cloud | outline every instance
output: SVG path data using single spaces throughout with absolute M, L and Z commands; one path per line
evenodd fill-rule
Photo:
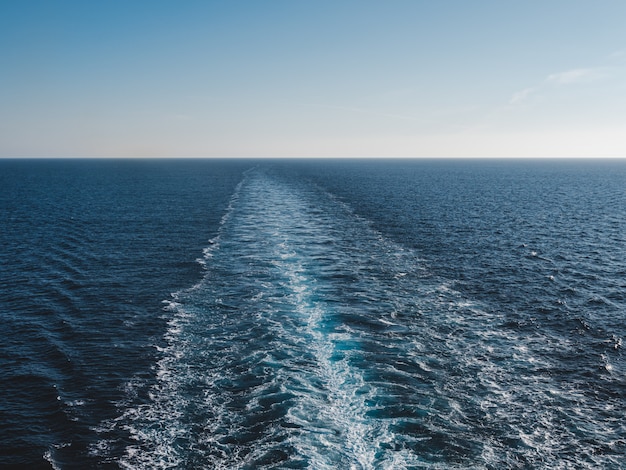
M 509 104 L 514 105 L 519 104 L 525 101 L 526 101 L 529 96 L 530 95 L 536 91 L 536 87 L 529 87 L 514 93 L 511 98 L 509 102 Z
M 579 68 L 549 75 L 544 81 L 547 83 L 562 85 L 580 83 L 584 83 L 598 80 L 606 77 L 607 75 L 606 71 L 602 68 Z
M 577 84 L 593 82 L 604 79 L 610 76 L 608 68 L 604 67 L 596 67 L 594 68 L 582 68 L 572 69 L 548 75 L 544 80 L 537 85 L 523 89 L 514 93 L 509 100 L 509 105 L 519 105 L 527 101 L 533 95 L 545 90 L 549 87 L 559 86 L 565 86 Z

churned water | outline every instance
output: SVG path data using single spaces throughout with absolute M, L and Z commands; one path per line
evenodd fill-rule
M 622 342 L 626 334 L 626 164 L 621 161 L 228 161 L 224 160 L 108 161 L 6 161 L 0 162 L 0 262 L 0 310 L 4 340 L 0 348 L 3 399 L 0 403 L 0 464 L 47 468 L 385 469 L 626 468 L 626 369 Z

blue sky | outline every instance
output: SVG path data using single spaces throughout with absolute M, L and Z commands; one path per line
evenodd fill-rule
M 316 0 L 222 0 L 130 0 L 84 1 L 4 0 L 0 2 L 0 156 L 546 156 L 626 156 L 626 2 L 622 0 L 440 0 Z

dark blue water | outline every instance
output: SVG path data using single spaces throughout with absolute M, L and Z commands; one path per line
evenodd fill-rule
M 622 161 L 177 161 L 26 161 L 0 160 L 0 316 L 3 338 L 0 348 L 0 466 L 47 468 L 401 469 L 406 468 L 626 468 L 626 367 L 622 342 L 626 334 L 626 163 Z

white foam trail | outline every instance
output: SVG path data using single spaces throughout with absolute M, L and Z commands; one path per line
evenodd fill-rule
M 167 343 L 156 371 L 157 384 L 150 391 L 151 402 L 128 410 L 122 420 L 138 445 L 127 447 L 127 455 L 120 463 L 123 468 L 172 468 L 184 465 L 192 447 L 205 446 L 204 464 L 217 468 L 248 468 L 275 444 L 256 442 L 254 450 L 235 444 L 227 444 L 229 437 L 245 431 L 245 416 L 235 415 L 230 411 L 235 396 L 228 396 L 218 384 L 229 379 L 230 355 L 248 354 L 237 338 L 242 332 L 235 330 L 233 339 L 219 338 L 226 330 L 220 328 L 217 318 L 213 318 L 216 336 L 208 342 L 207 358 L 213 348 L 224 348 L 224 367 L 205 367 L 195 363 L 203 354 L 193 343 L 208 340 L 210 332 L 198 322 L 204 320 L 182 298 L 206 292 L 216 292 L 217 297 L 205 300 L 221 306 L 227 299 L 221 297 L 212 271 L 218 267 L 238 272 L 237 283 L 248 283 L 258 291 L 239 301 L 258 306 L 257 323 L 267 324 L 291 360 L 302 354 L 309 355 L 314 361 L 304 368 L 292 367 L 288 369 L 281 363 L 276 364 L 276 377 L 250 391 L 254 395 L 245 407 L 251 413 L 263 408 L 262 402 L 273 393 L 288 394 L 291 404 L 285 416 L 286 441 L 293 449 L 291 459 L 304 459 L 311 468 L 328 469 L 340 467 L 353 469 L 404 468 L 417 457 L 402 451 L 380 457 L 380 445 L 395 440 L 389 424 L 367 417 L 368 400 L 381 393 L 365 380 L 362 370 L 350 364 L 354 356 L 358 356 L 359 339 L 349 328 L 333 326 L 335 313 L 325 300 L 314 271 L 307 267 L 312 246 L 333 236 L 325 232 L 337 229 L 310 216 L 311 209 L 296 193 L 259 173 L 250 173 L 238 187 L 223 218 L 218 233 L 204 253 L 207 266 L 207 277 L 187 291 L 174 294 L 173 299 L 165 301 L 165 309 L 172 315 L 165 338 Z M 196 406 L 205 412 L 202 437 L 194 435 L 193 427 L 185 413 Z M 237 361 L 270 365 L 275 360 L 270 352 L 257 351 Z M 201 397 L 189 395 L 189 384 L 200 381 L 206 385 Z M 333 253 L 322 250 L 318 255 L 332 259 Z M 256 276 L 253 271 L 262 265 L 268 266 Z M 228 261 L 228 254 L 237 256 L 238 260 Z
M 310 458 L 314 468 L 325 469 L 337 468 L 337 455 L 345 454 L 351 468 L 359 468 L 366 469 L 375 468 L 375 446 L 372 440 L 378 432 L 369 424 L 364 414 L 366 408 L 364 398 L 369 395 L 363 393 L 365 382 L 361 373 L 350 367 L 346 358 L 339 360 L 333 359 L 339 342 L 352 339 L 345 335 L 323 332 L 324 309 L 312 301 L 313 292 L 301 265 L 291 261 L 283 266 L 289 280 L 289 287 L 294 295 L 296 312 L 301 316 L 306 326 L 304 334 L 311 338 L 309 345 L 318 364 L 318 378 L 323 388 L 316 396 L 309 394 L 298 396 L 298 403 L 290 410 L 289 417 L 294 423 L 305 429 L 304 436 L 292 439 L 292 443 L 299 453 Z M 288 259 L 292 256 L 278 256 L 282 259 Z

